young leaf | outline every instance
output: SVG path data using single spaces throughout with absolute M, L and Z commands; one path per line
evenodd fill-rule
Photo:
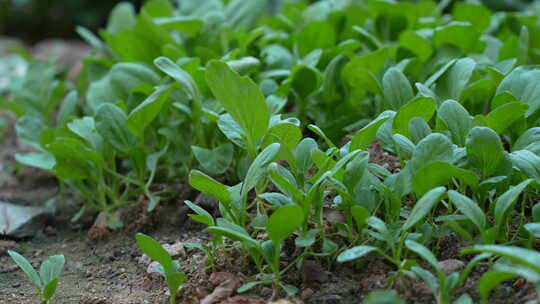
M 401 134 L 409 137 L 409 123 L 412 118 L 417 117 L 422 117 L 425 121 L 429 121 L 435 112 L 436 108 L 436 103 L 434 99 L 429 97 L 417 97 L 401 107 L 398 111 L 394 118 L 393 125 L 393 132 Z
M 418 195 L 422 195 L 428 191 L 438 186 L 444 186 L 452 182 L 452 178 L 457 178 L 462 182 L 474 189 L 478 183 L 478 176 L 471 171 L 457 167 L 447 162 L 440 161 L 436 161 L 428 164 L 418 170 L 414 176 L 412 185 L 413 189 Z
M 446 191 L 446 187 L 438 187 L 431 190 L 424 195 L 421 199 L 417 201 L 411 212 L 402 227 L 402 231 L 406 231 L 413 227 L 419 221 L 425 217 L 442 198 Z
M 95 118 L 96 122 L 96 128 L 101 136 L 115 148 L 124 153 L 128 153 L 136 144 L 136 138 L 125 128 L 127 117 L 123 110 L 111 103 L 103 103 L 97 110 Z
M 349 150 L 352 151 L 359 149 L 362 150 L 366 150 L 372 143 L 379 129 L 391 116 L 395 115 L 395 112 L 385 111 L 367 125 L 360 130 L 352 137 L 350 146 Z
M 499 137 L 493 130 L 485 127 L 474 127 L 469 133 L 466 141 L 467 155 L 472 164 L 478 168 L 479 168 L 484 178 L 491 177 L 495 175 L 505 175 L 510 171 L 511 167 L 510 161 L 503 147 Z
M 43 284 L 46 285 L 50 283 L 53 280 L 59 277 L 64 268 L 65 260 L 64 255 L 56 255 L 50 257 L 41 264 L 39 272 L 40 277 Z
M 385 98 L 390 105 L 393 110 L 399 110 L 403 106 L 409 102 L 414 96 L 414 94 L 410 83 L 402 71 L 394 67 L 392 67 L 386 71 L 382 79 L 383 90 Z
M 411 159 L 409 163 L 413 171 L 415 172 L 424 166 L 432 162 L 439 161 L 447 162 L 451 162 L 453 158 L 453 148 L 449 138 L 439 133 L 433 133 L 423 139 L 418 143 Z
M 475 224 L 479 231 L 483 232 L 486 227 L 486 220 L 485 215 L 481 208 L 477 204 L 477 203 L 466 196 L 461 194 L 453 190 L 449 190 L 448 194 L 450 201 L 470 220 Z
M 280 144 L 276 143 L 273 143 L 259 153 L 249 168 L 243 183 L 240 196 L 243 197 L 252 189 L 259 183 L 266 174 L 266 168 L 276 157 L 280 149 Z
M 42 292 L 42 298 L 46 300 L 50 300 L 54 295 L 56 291 L 59 280 L 60 279 L 56 278 L 52 280 L 45 285 Z
M 197 214 L 190 214 L 189 216 L 194 220 L 208 226 L 212 226 L 215 225 L 214 219 L 213 218 L 211 214 L 201 207 L 187 200 L 183 201 L 190 209 L 196 213 Z
M 460 147 L 465 145 L 467 135 L 472 127 L 473 120 L 468 112 L 461 104 L 454 100 L 447 100 L 441 104 L 437 112 L 438 118 L 442 120 L 451 133 L 453 142 Z
M 405 304 L 406 302 L 398 296 L 395 292 L 386 290 L 382 290 L 378 291 L 373 291 L 366 297 L 362 303 L 365 304 Z
M 288 205 L 280 208 L 274 211 L 268 220 L 267 225 L 267 230 L 269 238 L 275 243 L 273 244 L 279 244 L 300 227 L 304 220 L 304 215 L 301 207 L 297 205 Z
M 206 68 L 206 78 L 208 85 L 219 102 L 232 117 L 241 127 L 247 135 L 249 143 L 254 146 L 259 138 L 265 134 L 269 125 L 269 110 L 262 93 L 257 85 L 249 78 L 245 76 L 241 76 L 230 68 L 226 63 L 218 61 L 211 61 Z
M 497 225 L 500 226 L 504 225 L 504 220 L 511 207 L 512 207 L 521 193 L 533 180 L 531 179 L 527 179 L 519 184 L 510 188 L 504 193 L 498 197 L 495 203 L 494 213 Z
M 375 251 L 379 252 L 381 250 L 380 249 L 376 247 L 370 246 L 360 245 L 362 246 L 356 246 L 346 250 L 337 256 L 337 261 L 341 263 L 357 259 L 366 255 L 370 253 L 371 252 Z
M 185 71 L 174 62 L 170 59 L 166 57 L 159 57 L 154 60 L 154 64 L 163 72 L 177 81 L 189 95 L 189 97 L 197 101 L 201 99 L 201 95 L 195 81 L 190 74 Z
M 229 168 L 231 164 L 233 159 L 234 149 L 232 143 L 225 143 L 211 150 L 196 146 L 191 147 L 195 157 L 203 168 L 210 174 L 215 175 L 222 174 Z
M 143 137 L 145 129 L 158 115 L 168 100 L 169 93 L 171 92 L 172 88 L 171 86 L 161 86 L 156 88 L 156 90 L 134 109 L 131 112 L 127 118 L 126 124 L 126 128 L 138 137 Z
M 441 273 L 442 272 L 441 268 L 437 259 L 431 251 L 426 247 L 421 244 L 416 242 L 412 240 L 406 240 L 405 243 L 406 247 L 420 256 L 432 266 L 437 272 L 437 273 Z
M 172 266 L 172 259 L 170 255 L 161 245 L 161 244 L 156 241 L 152 238 L 139 232 L 136 236 L 136 240 L 139 247 L 145 254 L 153 260 L 161 264 L 164 268 L 167 273 L 168 269 Z
M 207 175 L 197 170 L 191 170 L 189 177 L 189 184 L 194 188 L 204 193 L 212 196 L 222 203 L 227 204 L 231 199 L 231 194 L 226 186 L 213 179 Z
M 527 118 L 537 112 L 540 107 L 540 87 L 536 81 L 540 75 L 540 69 L 534 66 L 522 66 L 515 69 L 503 79 L 496 91 L 497 95 L 506 91 L 512 94 L 519 100 L 529 105 L 529 107 L 525 115 Z
M 40 291 L 42 287 L 42 283 L 38 274 L 36 271 L 28 261 L 28 260 L 18 253 L 14 251 L 8 250 L 8 253 L 10 256 L 21 269 L 30 279 L 34 285 Z
M 512 261 L 523 265 L 530 268 L 536 272 L 540 274 L 540 255 L 537 251 L 513 246 L 495 245 L 476 245 L 469 248 L 464 249 L 461 253 L 465 254 L 477 252 L 485 252 L 490 253 L 507 258 Z

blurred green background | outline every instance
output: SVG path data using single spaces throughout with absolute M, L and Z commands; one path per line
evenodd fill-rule
M 28 43 L 33 43 L 48 38 L 72 38 L 77 37 L 74 31 L 75 25 L 81 25 L 93 31 L 105 25 L 109 12 L 120 0 L 0 0 L 0 36 L 7 36 L 19 38 Z M 531 0 L 482 0 L 484 4 L 496 10 L 521 10 L 526 3 L 530 4 Z M 146 0 L 128 0 L 138 7 Z M 267 0 L 271 3 L 271 7 L 282 1 L 296 1 L 294 0 Z M 459 2 L 456 0 L 440 0 L 442 1 Z M 173 0 L 181 5 L 182 0 Z M 362 0 L 349 0 L 353 1 L 364 1 Z M 412 1 L 423 1 L 421 0 L 408 0 Z M 199 0 L 202 2 L 207 0 Z
M 81 25 L 94 30 L 104 25 L 111 10 L 120 0 L 0 0 L 0 35 L 14 37 L 24 40 L 25 42 L 32 43 L 44 39 L 53 37 L 60 38 L 68 38 L 77 37 L 74 31 L 75 25 Z M 143 0 L 130 0 L 138 7 Z

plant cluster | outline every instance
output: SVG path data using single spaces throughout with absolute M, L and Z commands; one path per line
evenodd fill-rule
M 239 245 L 256 267 L 253 280 L 239 289 L 243 292 L 259 284 L 271 284 L 291 295 L 298 290 L 282 280 L 285 274 L 308 257 L 340 262 L 356 261 L 373 252 L 394 265 L 396 282 L 407 282 L 407 278 L 425 280 L 439 303 L 472 303 L 469 295 L 455 295 L 477 263 L 495 264 L 479 281 L 479 293 L 486 302 L 490 291 L 504 280 L 520 275 L 540 287 L 537 252 L 532 251 L 540 234 L 540 205 L 536 202 L 540 185 L 540 69 L 539 2 L 520 12 L 494 12 L 474 1 L 456 3 L 427 1 L 412 2 L 331 0 L 314 2 L 284 0 L 276 14 L 269 14 L 265 0 L 234 0 L 182 1 L 173 5 L 167 0 L 147 1 L 138 14 L 127 2 L 117 5 L 98 36 L 81 27 L 76 31 L 97 50 L 84 60 L 84 66 L 76 84 L 58 79 L 51 63 L 31 62 L 26 75 L 10 89 L 10 100 L 1 100 L 1 106 L 17 114 L 16 130 L 19 138 L 39 151 L 15 156 L 21 164 L 48 170 L 86 201 L 80 212 L 95 210 L 110 214 L 142 195 L 148 198 L 150 210 L 172 194 L 154 185 L 187 180 L 192 187 L 219 200 L 219 218 L 188 200 L 184 203 L 193 210 L 193 219 L 206 225 L 213 239 L 210 245 L 196 245 L 212 257 L 219 248 Z M 463 253 L 480 252 L 461 273 L 445 274 L 431 249 L 436 252 L 440 240 L 452 233 L 475 245 Z M 399 158 L 399 170 L 371 162 L 369 148 L 375 142 Z M 185 277 L 170 259 L 160 253 L 164 276 L 178 277 L 171 289 L 171 296 Z M 292 242 L 297 254 L 284 266 L 282 252 Z M 324 218 L 327 209 L 340 213 L 343 220 L 332 224 Z M 157 245 L 138 235 L 139 244 L 147 254 Z M 110 217 L 111 228 L 122 225 Z M 436 273 L 424 269 L 423 259 Z

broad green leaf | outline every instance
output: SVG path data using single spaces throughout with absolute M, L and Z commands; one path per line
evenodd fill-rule
M 227 4 L 223 13 L 225 14 L 224 19 L 227 24 L 236 29 L 248 29 L 255 25 L 260 17 L 261 18 L 267 9 L 267 2 L 263 0 L 255 0 L 247 2 L 240 0 L 230 0 Z
M 448 194 L 450 201 L 470 220 L 475 224 L 479 231 L 483 233 L 486 225 L 486 218 L 484 213 L 477 203 L 468 197 L 457 192 L 458 191 L 450 190 Z
M 413 143 L 417 144 L 421 140 L 430 134 L 431 134 L 431 129 L 430 127 L 424 119 L 420 117 L 413 117 L 409 122 L 409 135 Z
M 502 143 L 498 135 L 492 129 L 485 127 L 474 127 L 469 133 L 466 142 L 467 155 L 471 164 L 481 171 L 483 179 L 497 175 L 506 175 L 511 168 L 509 157 L 504 150 Z
M 301 140 L 296 147 L 294 152 L 295 156 L 295 160 L 297 169 L 303 174 L 307 173 L 312 166 L 313 162 L 311 158 L 311 151 L 318 147 L 316 141 L 309 137 Z
M 32 153 L 19 154 L 19 153 L 15 154 L 15 160 L 20 163 L 24 165 L 33 167 L 38 168 L 44 170 L 52 170 L 56 164 L 54 156 L 50 153 L 42 152 L 30 152 Z
M 436 161 L 428 164 L 419 169 L 414 176 L 413 181 L 413 189 L 418 195 L 422 195 L 431 189 L 440 186 L 445 186 L 452 182 L 452 178 L 456 178 L 473 189 L 477 188 L 478 181 L 478 177 L 471 171 L 457 167 L 447 162 L 441 161 Z
M 524 119 L 524 115 L 529 107 L 529 105 L 521 102 L 511 102 L 500 106 L 495 109 L 488 114 L 486 118 L 487 126 L 489 127 L 499 134 L 503 133 L 513 123 L 520 119 Z
M 103 139 L 101 135 L 97 131 L 95 122 L 94 117 L 86 116 L 80 119 L 76 119 L 67 124 L 68 129 L 75 133 L 85 140 L 90 143 L 94 150 L 99 152 L 103 152 Z
M 532 223 L 528 223 L 523 226 L 532 236 L 538 239 L 539 237 L 540 239 L 540 223 L 536 222 Z
M 520 150 L 511 153 L 510 158 L 514 167 L 518 169 L 526 176 L 534 179 L 538 183 L 540 180 L 540 157 L 530 151 L 526 150 Z
M 464 146 L 466 142 L 466 138 L 469 132 L 473 125 L 473 119 L 465 108 L 459 103 L 454 100 L 447 100 L 442 103 L 438 109 L 437 113 L 437 117 L 441 120 L 450 131 L 454 143 L 459 146 Z
M 366 150 L 372 143 L 378 131 L 382 124 L 386 122 L 390 117 L 393 112 L 387 112 L 385 111 L 367 125 L 360 130 L 352 137 L 350 147 L 350 152 L 358 149 L 362 150 Z
M 459 21 L 468 22 L 472 24 L 479 32 L 485 31 L 491 24 L 491 12 L 486 6 L 479 4 L 463 2 L 461 3 L 457 2 L 453 7 L 452 15 L 455 21 Z
M 245 243 L 254 248 L 258 248 L 260 251 L 260 242 L 250 237 L 249 234 L 240 232 L 234 229 L 228 227 L 216 226 L 210 226 L 212 227 L 208 227 L 208 232 L 213 233 L 224 235 L 234 240 L 237 240 Z
M 405 304 L 406 302 L 398 296 L 395 292 L 387 290 L 382 290 L 378 291 L 373 291 L 366 297 L 362 303 L 365 304 Z
M 439 102 L 450 99 L 461 101 L 461 96 L 469 81 L 476 67 L 476 64 L 474 60 L 470 58 L 463 58 L 455 61 L 453 65 L 437 80 L 434 91 L 439 99 Z
M 339 254 L 337 258 L 337 261 L 341 263 L 346 262 L 360 258 L 374 251 L 380 251 L 380 249 L 376 247 L 370 246 L 360 245 L 362 246 L 356 246 L 346 250 Z
M 294 178 L 290 172 L 285 168 L 276 163 L 271 163 L 268 167 L 268 172 L 270 179 L 275 186 L 282 192 L 286 194 L 292 198 L 296 203 L 302 203 L 303 196 L 301 191 L 299 190 Z
M 232 118 L 230 114 L 224 114 L 219 116 L 218 127 L 223 134 L 232 142 L 243 149 L 247 149 L 246 148 L 245 138 L 246 134 L 239 124 Z
M 504 225 L 504 220 L 506 216 L 511 208 L 515 203 L 518 197 L 521 193 L 533 180 L 532 179 L 528 179 L 515 186 L 513 186 L 496 199 L 495 204 L 494 213 L 497 225 L 501 227 Z
M 110 77 L 110 85 L 114 90 L 124 95 L 121 96 L 126 96 L 135 88 L 144 85 L 154 86 L 160 83 L 160 76 L 151 68 L 144 64 L 135 62 L 120 62 L 113 66 L 109 73 Z M 116 102 L 116 100 L 110 100 L 110 102 Z
M 231 195 L 227 187 L 205 174 L 197 170 L 191 170 L 189 177 L 189 184 L 194 188 L 217 199 L 219 201 L 225 204 L 231 201 Z
M 156 90 L 134 109 L 131 112 L 127 118 L 126 124 L 126 128 L 135 135 L 142 137 L 146 128 L 158 115 L 168 100 L 168 96 L 172 89 L 170 86 L 161 86 L 156 88 Z
M 49 284 L 53 280 L 58 278 L 63 270 L 65 262 L 64 255 L 56 255 L 50 257 L 41 264 L 39 272 L 40 277 L 43 284 L 45 285 Z
M 409 102 L 414 96 L 412 88 L 409 81 L 402 71 L 394 67 L 392 67 L 386 71 L 382 79 L 383 92 L 386 100 L 390 105 L 391 109 L 396 110 L 396 111 Z
M 195 81 L 192 76 L 170 59 L 166 57 L 159 57 L 154 60 L 154 64 L 163 72 L 177 81 L 188 94 L 192 98 L 196 100 L 196 101 L 201 99 L 201 95 L 199 91 L 198 87 Z
M 47 299 L 47 300 L 51 299 L 54 295 L 56 291 L 59 280 L 58 278 L 55 278 L 45 285 L 43 289 L 42 294 L 43 299 Z
M 226 62 L 229 67 L 236 72 L 241 75 L 245 75 L 256 69 L 260 66 L 260 60 L 254 57 L 248 56 L 247 57 L 243 57 L 236 60 L 232 60 Z
M 406 137 L 400 134 L 394 134 L 393 137 L 395 143 L 395 147 L 396 153 L 399 157 L 401 161 L 406 160 L 411 158 L 413 153 L 414 153 L 415 147 L 414 143 Z
M 429 271 L 420 267 L 414 265 L 411 269 L 412 272 L 423 281 L 425 282 L 427 286 L 431 289 L 432 293 L 436 294 L 439 289 L 444 287 L 440 286 L 439 287 L 439 282 L 435 276 Z
M 478 42 L 479 42 L 480 34 L 470 23 L 466 22 L 461 22 L 453 21 L 449 23 L 449 24 L 435 28 L 433 39 L 436 47 L 446 44 L 452 45 L 457 47 L 464 53 L 468 53 L 474 50 Z
M 352 58 L 344 67 L 342 74 L 344 81 L 353 88 L 361 88 L 369 92 L 376 93 L 382 93 L 381 85 L 376 77 L 383 69 L 386 62 L 390 56 L 390 48 L 382 48 L 368 54 Z
M 465 254 L 477 252 L 485 252 L 490 253 L 507 258 L 512 261 L 530 268 L 536 272 L 540 274 L 540 253 L 537 251 L 513 246 L 495 245 L 476 245 L 469 248 L 464 249 L 461 253 Z
M 246 176 L 242 185 L 241 193 L 241 197 L 245 197 L 249 191 L 255 187 L 262 180 L 266 174 L 267 168 L 266 168 L 277 156 L 279 152 L 280 148 L 280 144 L 276 143 L 271 144 L 259 153 L 249 168 L 247 172 Z
M 232 117 L 242 128 L 247 135 L 249 143 L 254 146 L 259 138 L 265 134 L 269 125 L 269 110 L 262 93 L 257 85 L 249 78 L 245 76 L 241 76 L 235 72 L 225 63 L 218 61 L 211 61 L 206 68 L 206 78 L 208 85 L 219 102 Z
M 306 25 L 299 33 L 295 41 L 298 52 L 299 57 L 303 58 L 312 51 L 316 49 L 320 49 L 324 50 L 330 48 L 334 46 L 336 42 L 336 34 L 335 29 L 330 23 L 323 21 L 318 22 L 313 22 Z
M 412 166 L 412 170 L 415 172 L 424 166 L 432 162 L 436 161 L 451 162 L 453 158 L 453 148 L 449 138 L 439 133 L 434 133 L 429 135 L 420 141 L 416 146 L 413 156 L 411 160 L 408 164 L 408 166 Z
M 120 2 L 114 7 L 109 16 L 106 29 L 110 34 L 114 34 L 123 30 L 129 29 L 135 26 L 136 20 L 136 15 L 135 10 L 132 4 L 128 2 Z
M 122 109 L 115 105 L 110 103 L 103 103 L 97 110 L 95 118 L 96 122 L 96 128 L 100 135 L 116 149 L 124 153 L 128 153 L 136 144 L 136 138 L 130 133 L 128 131 L 125 126 L 128 118 Z
M 197 213 L 195 214 L 190 214 L 189 216 L 196 221 L 204 224 L 208 226 L 212 226 L 215 225 L 214 220 L 211 214 L 201 207 L 187 200 L 183 201 L 189 208 L 195 212 Z
M 171 297 L 174 296 L 176 292 L 182 284 L 186 281 L 187 277 L 187 275 L 181 272 L 177 272 L 175 271 L 171 273 L 166 273 L 166 280 L 170 293 L 173 294 Z
M 353 205 L 350 211 L 352 216 L 355 221 L 357 230 L 359 232 L 361 232 L 363 227 L 364 227 L 370 215 L 369 211 L 362 207 L 357 205 Z
M 8 250 L 8 253 L 10 256 L 21 269 L 28 277 L 32 282 L 37 289 L 41 289 L 42 285 L 42 283 L 38 274 L 36 271 L 28 261 L 28 260 L 18 253 L 14 251 Z
M 144 253 L 154 261 L 156 261 L 161 264 L 164 268 L 166 272 L 172 265 L 172 259 L 170 255 L 161 245 L 161 244 L 156 241 L 152 238 L 146 235 L 141 233 L 137 233 L 136 238 L 137 243 L 142 252 Z
M 406 247 L 420 256 L 432 266 L 438 273 L 442 271 L 438 261 L 434 254 L 426 247 L 421 244 L 416 242 L 412 240 L 406 240 L 405 243 Z
M 280 157 L 288 160 L 289 162 L 294 164 L 295 160 L 294 153 L 293 151 L 299 143 L 302 138 L 302 133 L 300 128 L 296 125 L 292 123 L 286 122 L 281 122 L 272 126 L 268 131 L 263 141 L 262 146 L 265 147 L 275 142 L 280 143 L 281 147 L 280 153 Z
M 528 150 L 536 154 L 540 154 L 540 127 L 534 127 L 529 129 L 520 136 L 512 146 L 512 151 Z
M 154 18 L 154 22 L 158 25 L 165 29 L 170 30 L 175 30 L 181 33 L 183 33 L 189 36 L 194 36 L 198 34 L 204 25 L 204 21 L 196 17 L 190 16 L 174 16 L 172 17 L 164 17 Z
M 230 166 L 232 162 L 234 154 L 234 149 L 232 143 L 225 143 L 211 150 L 196 146 L 191 147 L 195 157 L 203 168 L 210 174 L 214 175 L 223 174 Z
M 436 108 L 436 103 L 434 99 L 427 97 L 418 97 L 403 105 L 398 111 L 394 118 L 393 125 L 393 132 L 401 134 L 409 137 L 409 123 L 412 118 L 417 117 L 422 117 L 425 121 L 429 121 L 435 112 Z
M 440 201 L 442 197 L 446 192 L 446 187 L 438 187 L 431 190 L 424 195 L 421 199 L 417 201 L 411 212 L 402 227 L 402 231 L 407 231 L 414 226 L 430 212 L 436 204 Z
M 399 41 L 400 46 L 405 48 L 409 50 L 415 54 L 421 61 L 425 61 L 430 58 L 433 52 L 433 48 L 430 42 L 423 37 L 417 32 L 413 31 L 405 31 L 400 34 Z
M 40 136 L 42 132 L 46 129 L 46 125 L 42 118 L 37 116 L 26 115 L 16 120 L 15 129 L 17 135 L 20 140 L 36 149 L 37 150 L 41 150 L 40 141 Z
M 320 73 L 317 69 L 304 65 L 299 66 L 295 66 L 291 71 L 291 85 L 294 91 L 300 98 L 300 102 L 306 102 L 306 98 L 317 90 L 318 90 L 321 84 L 321 77 Z
M 503 282 L 514 278 L 518 275 L 511 273 L 499 271 L 489 271 L 482 275 L 478 284 L 478 292 L 484 302 L 487 302 L 489 295 L 493 289 L 499 286 Z
M 509 92 L 519 100 L 529 105 L 529 107 L 525 115 L 528 118 L 538 111 L 540 107 L 540 84 L 536 81 L 540 76 L 540 70 L 535 66 L 522 66 L 515 69 L 503 79 L 496 91 L 497 95 L 503 92 Z
M 267 225 L 267 230 L 269 238 L 275 243 L 273 244 L 279 244 L 286 239 L 295 231 L 301 226 L 304 220 L 304 215 L 301 207 L 297 205 L 286 205 L 274 211 L 268 220 Z

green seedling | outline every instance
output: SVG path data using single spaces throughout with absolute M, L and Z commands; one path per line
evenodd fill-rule
M 461 297 L 453 303 L 452 301 L 456 292 L 465 282 L 465 281 L 475 266 L 484 259 L 490 256 L 489 254 L 485 254 L 479 255 L 469 262 L 463 271 L 459 273 L 455 272 L 449 274 L 445 274 L 436 258 L 430 250 L 424 246 L 412 240 L 407 240 L 405 244 L 408 249 L 417 254 L 430 264 L 436 272 L 435 276 L 430 272 L 418 266 L 413 266 L 408 274 L 414 278 L 419 278 L 424 281 L 431 290 L 438 304 L 463 303 L 472 303 L 472 300 L 467 296 L 470 302 L 466 302 L 466 297 Z
M 59 282 L 59 277 L 63 270 L 65 262 L 65 259 L 63 255 L 56 255 L 50 257 L 42 263 L 38 273 L 28 261 L 28 260 L 18 253 L 10 250 L 8 253 L 15 262 L 27 276 L 31 281 L 39 294 L 41 299 L 40 304 L 49 304 L 54 296 Z
M 139 247 L 150 259 L 159 263 L 160 267 L 155 268 L 165 279 L 170 293 L 169 304 L 176 304 L 177 293 L 182 284 L 184 283 L 187 278 L 186 274 L 180 271 L 179 272 L 180 266 L 177 261 L 173 261 L 169 253 L 156 241 L 150 237 L 139 232 L 136 236 L 136 240 Z
M 484 274 L 481 278 L 478 287 L 478 291 L 481 297 L 483 303 L 489 303 L 489 296 L 492 290 L 505 281 L 518 277 L 523 277 L 533 285 L 538 296 L 540 296 L 540 255 L 537 251 L 514 246 L 494 245 L 477 245 L 472 247 L 462 250 L 462 254 L 479 253 L 493 255 L 501 258 L 493 265 L 492 269 Z
M 284 284 L 281 280 L 283 274 L 296 263 L 289 264 L 288 267 L 282 269 L 280 263 L 281 252 L 283 243 L 289 236 L 300 228 L 303 222 L 303 213 L 301 207 L 291 204 L 279 208 L 272 213 L 267 222 L 265 227 L 268 235 L 268 239 L 263 241 L 252 238 L 245 229 L 235 224 L 224 219 L 218 219 L 216 225 L 208 227 L 208 231 L 216 235 L 220 235 L 241 242 L 244 248 L 251 256 L 258 268 L 261 274 L 265 274 L 266 279 L 261 280 L 248 283 L 239 288 L 239 292 L 243 292 L 248 290 L 257 285 L 264 284 L 272 284 L 277 288 L 281 288 L 291 295 L 296 294 L 298 290 L 293 286 Z

